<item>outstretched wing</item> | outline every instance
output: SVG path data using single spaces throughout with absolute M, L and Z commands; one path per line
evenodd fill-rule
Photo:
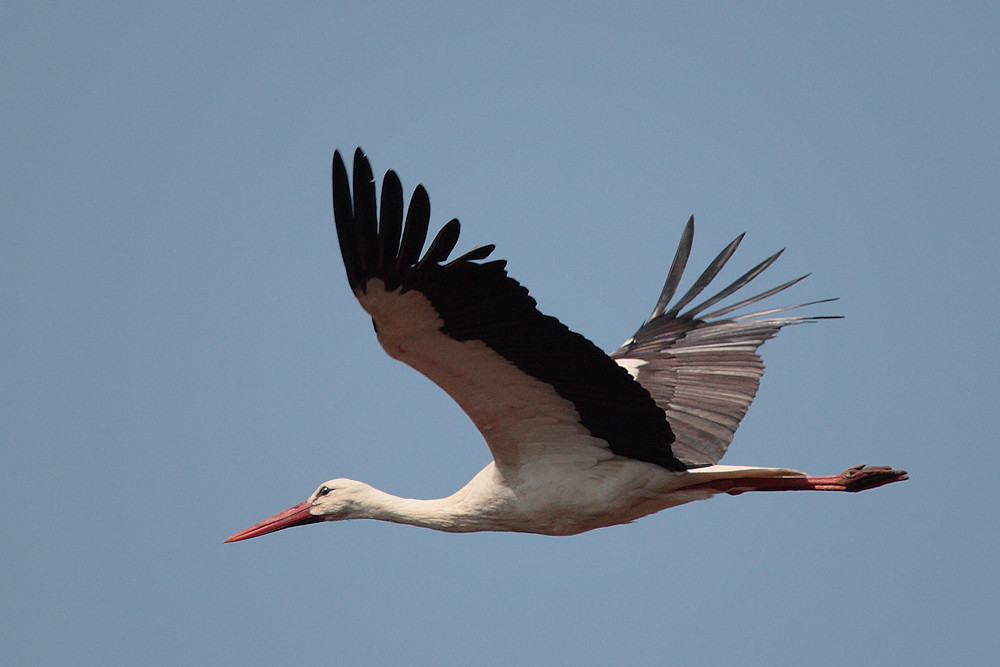
M 499 466 L 522 464 L 545 453 L 587 452 L 581 448 L 592 447 L 678 470 L 687 468 L 672 453 L 673 434 L 662 409 L 630 374 L 587 339 L 538 311 L 527 290 L 507 275 L 504 261 L 483 262 L 494 246 L 479 247 L 447 263 L 460 233 L 458 220 L 445 224 L 421 258 L 429 221 L 429 201 L 423 186 L 416 186 L 404 218 L 403 193 L 398 177 L 391 170 L 385 174 L 378 212 L 375 182 L 369 162 L 359 148 L 353 158 L 353 197 L 345 165 L 338 151 L 333 160 L 333 200 L 337 231 L 349 282 L 362 307 L 371 315 L 380 342 L 389 355 L 410 365 L 444 389 L 466 412 L 484 436 Z
M 642 327 L 611 356 L 646 388 L 666 415 L 676 437 L 672 446 L 676 457 L 690 466 L 717 463 L 725 453 L 741 420 L 755 397 L 765 367 L 756 350 L 786 325 L 828 318 L 808 316 L 765 317 L 796 308 L 834 300 L 829 299 L 731 317 L 725 317 L 735 311 L 779 292 L 802 280 L 804 276 L 705 315 L 700 314 L 739 290 L 770 266 L 781 255 L 779 251 L 750 270 L 716 295 L 685 311 L 680 312 L 707 287 L 734 253 L 743 237 L 739 236 L 718 255 L 687 292 L 672 307 L 667 307 L 679 284 L 691 249 L 694 228 L 692 217 L 686 226 L 659 299 L 652 313 Z

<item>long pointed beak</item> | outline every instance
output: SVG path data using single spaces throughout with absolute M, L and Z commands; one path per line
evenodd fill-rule
M 259 536 L 287 528 L 323 521 L 322 518 L 311 515 L 309 511 L 310 505 L 307 500 L 299 504 L 262 521 L 227 538 L 223 543 L 235 542 Z

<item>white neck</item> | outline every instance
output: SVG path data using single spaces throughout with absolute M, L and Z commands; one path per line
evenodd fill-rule
M 427 500 L 401 498 L 371 487 L 363 495 L 356 498 L 357 508 L 350 518 L 366 518 L 411 525 L 449 532 L 467 532 L 498 529 L 490 517 L 479 508 L 470 506 L 465 495 L 462 491 L 445 498 Z

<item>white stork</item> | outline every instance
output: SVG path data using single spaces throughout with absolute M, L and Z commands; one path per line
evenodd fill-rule
M 756 350 L 784 326 L 822 318 L 774 315 L 796 305 L 732 317 L 732 312 L 790 287 L 800 278 L 706 314 L 701 313 L 739 290 L 773 263 L 781 253 L 775 253 L 714 296 L 681 312 L 715 277 L 740 243 L 742 235 L 727 246 L 681 298 L 668 308 L 686 264 L 693 238 L 693 219 L 688 221 L 656 307 L 635 334 L 610 356 L 554 318 L 540 313 L 526 289 L 507 275 L 505 260 L 483 262 L 495 247 L 485 245 L 447 262 L 460 234 L 455 218 L 442 228 L 421 258 L 430 216 L 428 193 L 418 184 L 405 215 L 401 183 L 393 171 L 386 172 L 377 214 L 375 180 L 367 159 L 359 148 L 353 158 L 353 198 L 345 165 L 338 151 L 334 153 L 332 183 L 336 226 L 349 284 L 364 309 L 371 315 L 379 341 L 388 354 L 426 375 L 460 405 L 485 438 L 494 460 L 451 497 L 429 500 L 399 498 L 349 478 L 326 481 L 305 501 L 226 539 L 233 542 L 313 522 L 369 518 L 453 532 L 508 531 L 568 535 L 631 521 L 660 510 L 721 493 L 792 490 L 859 491 L 906 479 L 906 473 L 886 467 L 855 466 L 835 476 L 811 477 L 792 469 L 717 465 L 755 395 L 764 366 Z

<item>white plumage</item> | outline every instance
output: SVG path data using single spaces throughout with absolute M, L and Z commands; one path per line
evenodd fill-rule
M 450 262 L 445 262 L 458 239 L 458 220 L 445 224 L 421 258 L 429 222 L 429 201 L 421 185 L 414 191 L 404 223 L 402 189 L 394 172 L 386 172 L 378 213 L 371 167 L 359 148 L 354 157 L 353 197 L 342 157 L 335 152 L 333 171 L 334 212 L 348 280 L 362 306 L 372 318 L 379 341 L 388 354 L 426 375 L 458 403 L 481 432 L 494 459 L 464 487 L 446 499 L 426 500 L 402 499 L 349 479 L 326 481 L 308 500 L 226 539 L 233 542 L 310 522 L 368 518 L 455 532 L 490 530 L 566 535 L 627 522 L 667 508 L 720 493 L 777 490 L 825 490 L 858 491 L 905 479 L 907 473 L 884 467 L 857 466 L 837 475 L 814 478 L 792 469 L 717 465 L 757 390 L 764 369 L 756 349 L 785 325 L 822 318 L 803 316 L 768 317 L 798 305 L 727 318 L 731 313 L 791 286 L 800 278 L 706 315 L 700 313 L 742 288 L 778 258 L 778 252 L 706 301 L 681 313 L 708 285 L 732 255 L 742 236 L 721 252 L 683 297 L 667 308 L 683 274 L 693 237 L 693 219 L 688 222 L 656 307 L 637 333 L 609 356 L 553 318 L 541 314 L 524 288 L 507 276 L 504 261 L 483 262 L 494 247 L 477 248 Z

